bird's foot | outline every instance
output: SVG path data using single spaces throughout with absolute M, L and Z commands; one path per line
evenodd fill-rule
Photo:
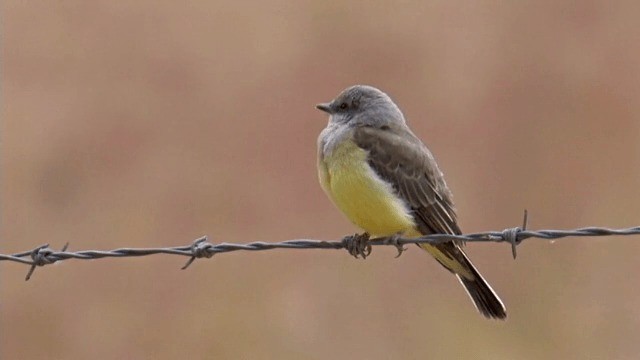
M 399 239 L 401 238 L 401 234 L 395 234 L 393 235 L 388 237 L 384 240 L 384 244 L 386 245 L 390 245 L 395 246 L 398 252 L 395 258 L 399 258 L 406 249 L 403 245 L 399 243 Z
M 372 247 L 369 243 L 370 235 L 366 232 L 362 234 L 355 234 L 351 236 L 346 236 L 343 240 L 344 246 L 350 254 L 356 258 L 362 257 L 364 259 L 371 254 Z

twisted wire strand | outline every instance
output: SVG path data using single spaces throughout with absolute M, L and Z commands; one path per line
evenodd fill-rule
M 354 236 L 348 236 L 339 241 L 327 241 L 307 239 L 298 239 L 279 242 L 252 242 L 243 244 L 231 243 L 211 243 L 205 235 L 189 245 L 160 248 L 121 248 L 110 250 L 92 250 L 68 251 L 68 243 L 59 251 L 54 250 L 47 243 L 30 250 L 8 255 L 0 253 L 0 261 L 10 261 L 30 266 L 25 280 L 29 280 L 36 268 L 62 261 L 71 259 L 88 260 L 117 257 L 137 257 L 161 254 L 185 256 L 190 258 L 181 269 L 186 269 L 195 259 L 204 258 L 210 258 L 215 254 L 239 251 L 259 251 L 277 249 L 348 249 L 352 255 L 353 241 Z M 455 240 L 463 242 L 507 242 L 511 244 L 514 259 L 516 255 L 515 247 L 526 239 L 537 238 L 550 240 L 568 237 L 587 237 L 622 235 L 640 235 L 640 226 L 628 228 L 614 229 L 599 227 L 588 227 L 569 230 L 526 230 L 527 218 L 526 213 L 522 227 L 510 228 L 500 231 L 493 231 L 460 235 L 438 234 L 429 235 L 418 238 L 378 238 L 370 240 L 367 244 L 372 246 L 391 245 L 397 246 L 400 254 L 403 246 L 407 244 L 428 243 L 432 244 Z

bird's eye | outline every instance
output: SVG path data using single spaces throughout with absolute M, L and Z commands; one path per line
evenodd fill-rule
M 343 109 L 341 110 L 347 109 L 348 105 L 347 103 L 343 102 L 342 104 L 341 102 L 340 109 Z

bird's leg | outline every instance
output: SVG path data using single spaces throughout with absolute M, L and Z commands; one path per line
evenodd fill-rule
M 366 232 L 361 234 L 353 234 L 355 235 L 344 237 L 343 242 L 345 243 L 345 247 L 349 253 L 357 259 L 360 255 L 364 259 L 369 256 L 372 250 L 372 247 L 369 243 L 370 235 Z
M 386 245 L 390 245 L 395 246 L 398 252 L 396 256 L 396 258 L 400 257 L 402 254 L 406 249 L 402 244 L 400 244 L 398 240 L 401 238 L 401 234 L 399 233 L 398 233 L 388 237 L 384 240 L 384 244 Z

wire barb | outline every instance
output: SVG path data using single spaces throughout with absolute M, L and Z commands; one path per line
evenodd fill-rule
M 187 262 L 180 270 L 184 270 L 188 268 L 196 259 L 201 258 L 210 258 L 215 254 L 209 250 L 215 245 L 208 242 L 207 236 L 204 236 L 195 240 L 191 247 L 192 256 Z
M 516 259 L 516 247 L 525 240 L 531 238 L 537 238 L 549 240 L 573 236 L 578 237 L 587 237 L 620 235 L 640 235 L 640 226 L 621 229 L 614 229 L 595 227 L 589 227 L 570 230 L 540 230 L 536 231 L 528 230 L 528 215 L 525 209 L 522 228 L 509 228 L 504 230 L 460 235 L 440 234 L 433 234 L 417 238 L 404 238 L 396 236 L 392 239 L 386 238 L 378 238 L 365 241 L 354 241 L 356 237 L 362 237 L 362 235 L 348 236 L 340 241 L 325 241 L 305 239 L 298 239 L 272 243 L 264 242 L 254 242 L 242 244 L 223 243 L 211 244 L 206 236 L 197 239 L 189 245 L 164 248 L 122 248 L 104 251 L 94 250 L 85 250 L 73 252 L 67 251 L 68 243 L 59 251 L 52 250 L 47 243 L 31 250 L 9 255 L 0 254 L 0 261 L 10 261 L 26 265 L 30 267 L 25 280 L 29 280 L 37 267 L 43 266 L 70 259 L 87 260 L 99 259 L 111 257 L 137 257 L 161 254 L 185 256 L 190 257 L 182 269 L 188 268 L 196 259 L 213 257 L 214 254 L 238 251 L 258 251 L 276 249 L 347 249 L 352 255 L 369 256 L 372 246 L 389 245 L 396 247 L 399 252 L 403 245 L 425 243 L 436 244 L 454 240 L 469 242 L 507 242 L 511 245 L 512 255 Z
M 46 265 L 55 263 L 59 259 L 53 258 L 48 257 L 56 252 L 49 248 L 49 244 L 44 244 L 32 250 L 29 254 L 32 260 L 32 263 L 28 272 L 25 278 L 25 282 L 29 280 L 38 266 L 41 267 Z M 61 250 L 61 252 L 65 252 L 69 245 L 68 241 Z
M 521 236 L 522 232 L 526 231 L 528 224 L 528 213 L 527 209 L 524 209 L 523 223 L 522 227 L 511 228 L 503 230 L 503 238 L 511 244 L 512 255 L 514 260 L 516 259 L 517 253 L 516 247 L 524 240 Z

